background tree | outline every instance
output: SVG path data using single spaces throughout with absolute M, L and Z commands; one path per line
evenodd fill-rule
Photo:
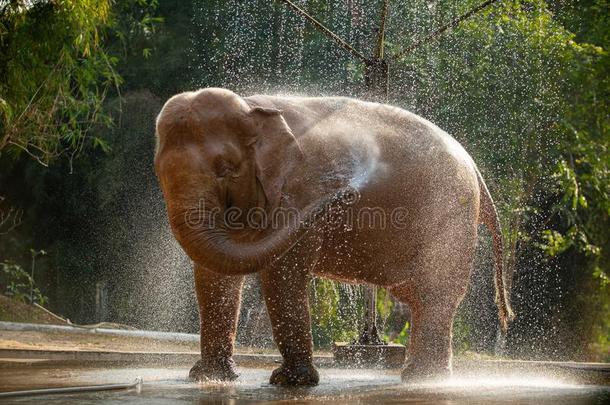
M 152 168 L 154 117 L 165 99 L 172 94 L 197 87 L 224 86 L 245 94 L 258 92 L 360 96 L 364 85 L 363 67 L 282 4 L 263 0 L 130 1 L 111 3 L 106 20 L 100 20 L 98 49 L 118 59 L 109 65 L 123 80 L 120 101 L 114 81 L 101 74 L 108 65 L 91 63 L 80 50 L 77 67 L 95 68 L 85 94 L 78 86 L 69 88 L 77 107 L 73 112 L 86 121 L 77 131 L 81 139 L 71 147 L 72 138 L 54 135 L 59 144 L 44 154 L 28 143 L 29 152 L 44 163 L 65 149 L 67 160 L 58 159 L 49 169 L 41 166 L 18 146 L 6 143 L 0 158 L 0 193 L 9 204 L 23 209 L 22 225 L 0 238 L 0 261 L 8 257 L 27 268 L 30 246 L 50 252 L 39 264 L 41 292 L 48 296 L 51 308 L 79 322 L 94 321 L 94 290 L 101 282 L 108 287 L 109 319 L 149 328 L 196 331 L 196 313 L 189 262 L 171 238 Z M 506 266 L 514 270 L 512 299 L 518 316 L 508 335 L 507 355 L 530 358 L 608 360 L 610 325 L 610 202 L 609 109 L 608 0 L 564 0 L 556 2 L 511 0 L 499 2 L 434 42 L 396 61 L 390 68 L 390 101 L 430 119 L 456 137 L 476 159 L 500 207 L 507 248 Z M 490 259 L 483 236 L 470 289 L 455 325 L 458 348 L 493 353 L 497 333 Z M 429 33 L 444 22 L 478 4 L 478 0 L 443 1 L 391 0 L 385 42 L 387 56 Z M 366 54 L 372 54 L 380 0 L 293 0 L 299 5 Z M 348 339 L 356 333 L 361 309 L 352 288 L 317 279 L 312 286 L 316 344 L 323 346 L 335 339 Z M 0 66 L 9 66 L 6 49 L 19 54 L 15 38 L 28 38 L 37 47 L 31 30 L 46 31 L 37 12 L 57 12 L 69 2 L 48 1 L 29 8 L 16 1 L 2 24 L 12 21 L 19 30 L 2 30 Z M 0 71 L 1 98 L 5 100 L 1 128 L 16 128 L 16 105 L 23 109 L 54 65 L 41 56 L 32 72 L 12 71 L 11 75 L 40 73 L 27 98 L 9 98 L 23 86 L 13 86 L 4 69 Z M 377 305 L 387 335 L 405 340 L 408 335 L 405 312 L 382 292 Z M 37 120 L 12 137 L 38 143 Z M 72 126 L 69 113 L 60 113 L 50 123 Z M 73 48 L 76 40 L 69 35 L 58 40 Z M 102 104 L 82 94 L 104 95 Z M 76 8 L 104 4 L 82 1 Z M 88 114 L 99 107 L 95 122 Z M 50 100 L 54 90 L 42 86 Z

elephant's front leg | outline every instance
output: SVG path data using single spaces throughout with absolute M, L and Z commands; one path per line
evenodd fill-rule
M 319 375 L 313 364 L 313 348 L 308 298 L 308 275 L 304 272 L 291 271 L 273 268 L 261 273 L 261 277 L 263 293 L 272 325 L 274 339 L 283 358 L 283 364 L 272 373 L 270 380 L 271 384 L 287 386 L 310 386 L 317 385 L 319 381 Z
M 241 290 L 243 282 L 243 276 L 223 276 L 206 270 L 200 266 L 196 265 L 194 271 L 196 291 L 199 306 L 200 320 L 200 331 L 201 359 L 190 370 L 189 377 L 196 381 L 219 380 L 231 381 L 238 377 L 232 357 L 241 297 Z

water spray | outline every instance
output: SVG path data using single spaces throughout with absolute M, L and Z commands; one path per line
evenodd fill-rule
M 387 59 L 384 51 L 385 33 L 389 7 L 389 0 L 383 0 L 380 12 L 380 20 L 376 39 L 375 54 L 371 57 L 366 56 L 349 43 L 290 0 L 279 0 L 312 24 L 315 28 L 340 47 L 354 57 L 364 63 L 365 71 L 365 85 L 370 96 L 384 102 L 388 100 L 389 84 L 389 66 L 388 61 L 394 62 L 404 57 L 424 45 L 437 39 L 447 31 L 457 26 L 463 21 L 475 15 L 481 11 L 497 2 L 499 0 L 486 0 L 463 14 L 453 19 L 425 37 L 398 51 Z M 335 355 L 344 359 L 353 355 L 353 349 L 357 347 L 378 346 L 383 346 L 387 345 L 379 336 L 376 323 L 376 301 L 377 295 L 375 287 L 367 286 L 365 292 L 365 313 L 364 328 L 360 336 L 348 353 L 340 353 L 348 346 L 335 344 Z M 404 346 L 400 346 L 399 353 L 404 356 Z M 355 357 L 361 357 L 357 352 Z M 380 351 L 375 349 L 374 353 Z M 358 362 L 362 362 L 361 358 Z

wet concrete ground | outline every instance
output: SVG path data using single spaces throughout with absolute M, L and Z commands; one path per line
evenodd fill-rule
M 238 381 L 231 383 L 190 383 L 185 380 L 188 371 L 188 367 L 164 368 L 115 367 L 109 368 L 42 362 L 33 364 L 3 363 L 0 367 L 0 391 L 9 391 L 38 388 L 131 382 L 137 377 L 143 377 L 144 383 L 140 389 L 91 393 L 61 394 L 14 398 L 0 398 L 1 403 L 25 404 L 29 403 L 62 404 L 66 403 L 105 404 L 184 404 L 276 402 L 293 401 L 303 404 L 318 403 L 399 403 L 422 404 L 442 403 L 453 404 L 487 404 L 492 403 L 515 404 L 529 403 L 536 404 L 599 404 L 610 403 L 610 386 L 597 386 L 573 384 L 548 377 L 471 375 L 467 377 L 456 376 L 450 380 L 436 384 L 410 386 L 401 384 L 399 373 L 395 371 L 371 370 L 320 369 L 321 381 L 319 386 L 311 388 L 282 388 L 269 385 L 268 380 L 271 369 L 257 368 L 240 368 L 241 375 Z

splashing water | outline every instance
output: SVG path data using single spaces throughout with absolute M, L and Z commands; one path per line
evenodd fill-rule
M 508 187 L 498 196 L 502 208 L 524 199 L 524 168 L 531 159 L 521 151 L 531 148 L 541 153 L 553 145 L 554 140 L 537 135 L 532 138 L 533 145 L 512 141 L 515 133 L 542 133 L 540 123 L 557 122 L 556 98 L 557 86 L 552 63 L 539 59 L 520 59 L 514 51 L 498 52 L 512 43 L 526 40 L 508 24 L 486 17 L 477 22 L 489 27 L 489 36 L 449 35 L 408 60 L 397 63 L 391 69 L 390 101 L 421 114 L 452 134 L 471 152 L 477 162 L 492 161 L 486 174 L 490 181 Z M 360 96 L 363 92 L 362 66 L 318 36 L 304 20 L 277 2 L 246 2 L 237 0 L 194 2 L 191 60 L 192 81 L 196 87 L 225 86 L 241 94 L 270 93 Z M 132 256 L 118 264 L 135 298 L 116 287 L 123 307 L 135 308 L 132 320 L 146 320 L 146 326 L 194 331 L 191 324 L 197 319 L 188 261 L 171 240 L 136 238 L 131 232 L 123 232 L 116 237 L 134 240 Z M 517 339 L 523 339 L 521 356 L 532 356 L 530 352 L 536 352 L 540 358 L 559 358 L 562 354 L 561 342 L 555 344 L 558 327 L 570 328 L 560 315 L 570 296 L 562 290 L 561 277 L 551 263 L 542 268 L 543 257 L 534 257 L 528 262 L 519 264 L 525 269 L 517 275 L 522 283 L 515 291 L 525 315 L 531 314 Z M 491 264 L 480 251 L 471 290 L 464 304 L 465 311 L 455 332 L 458 343 L 477 333 L 472 330 L 484 329 L 471 350 L 493 351 L 496 329 L 493 289 L 489 277 Z M 437 2 L 396 0 L 390 9 L 388 41 L 420 38 L 463 7 L 462 1 L 446 5 Z M 378 21 L 377 10 L 364 0 L 334 3 L 311 11 L 333 30 L 367 54 L 371 54 L 374 45 L 370 39 Z M 367 156 L 352 155 L 346 179 L 353 188 L 362 189 L 385 169 L 373 144 Z M 135 221 L 142 227 L 139 233 L 160 232 L 171 239 L 164 220 L 164 211 L 156 208 L 147 220 L 134 213 Z M 339 286 L 338 291 L 346 297 L 340 306 L 358 306 L 362 296 L 349 292 L 353 286 Z M 523 106 L 519 118 L 505 113 L 516 99 Z M 481 89 L 475 97 L 465 100 L 463 84 Z M 248 315 L 248 307 L 243 307 L 247 325 L 256 325 Z M 495 68 L 487 71 L 479 61 L 490 61 Z M 304 0 L 293 0 L 306 10 L 311 2 Z M 530 95 L 546 95 L 545 104 Z M 344 310 L 344 316 L 356 316 L 357 311 Z M 511 77 L 498 85 L 494 80 L 498 77 Z M 269 24 L 261 24 L 261 16 L 269 16 Z M 541 166 L 553 164 L 535 160 Z M 476 72 L 475 80 L 469 77 L 470 72 Z M 542 66 L 532 74 L 532 67 Z M 493 36 L 494 43 L 484 42 Z

